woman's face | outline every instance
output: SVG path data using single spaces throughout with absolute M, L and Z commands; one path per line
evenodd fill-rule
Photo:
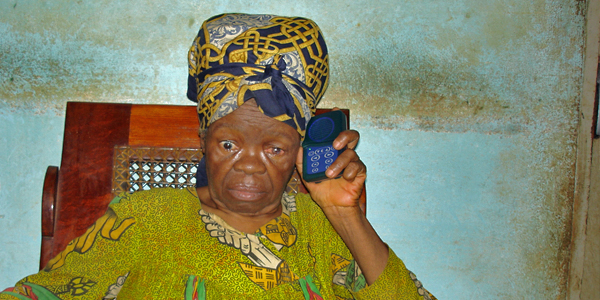
M 276 209 L 280 204 L 281 196 L 293 172 L 297 155 L 300 145 L 300 137 L 296 130 L 290 126 L 262 114 L 254 101 L 250 100 L 233 112 L 210 125 L 204 136 L 204 146 L 208 180 L 209 194 L 216 205 L 223 207 L 230 211 L 241 214 L 258 214 Z

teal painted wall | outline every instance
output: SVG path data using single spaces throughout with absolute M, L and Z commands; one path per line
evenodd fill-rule
M 363 135 L 358 152 L 368 166 L 368 216 L 380 234 L 439 299 L 564 299 L 566 285 L 573 191 L 577 113 L 582 81 L 585 1 L 552 0 L 328 1 L 181 1 L 35 1 L 5 0 L 0 2 L 0 215 L 0 288 L 14 284 L 18 279 L 38 270 L 41 190 L 46 165 L 59 165 L 66 101 L 190 104 L 186 99 L 186 52 L 202 21 L 215 14 L 231 11 L 305 16 L 314 19 L 324 31 L 331 55 L 331 84 L 320 107 L 344 106 L 352 110 L 352 123 Z

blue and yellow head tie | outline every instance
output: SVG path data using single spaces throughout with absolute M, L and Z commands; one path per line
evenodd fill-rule
M 261 112 L 268 116 L 292 126 L 304 137 L 305 127 L 315 110 L 327 87 L 329 71 L 327 49 L 320 28 L 312 20 L 296 17 L 284 17 L 268 15 L 224 14 L 212 18 L 204 22 L 189 52 L 188 98 L 198 103 L 198 112 L 201 130 L 205 129 L 211 124 L 236 109 L 246 101 L 254 98 Z

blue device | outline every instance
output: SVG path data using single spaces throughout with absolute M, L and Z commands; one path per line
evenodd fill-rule
M 338 150 L 334 149 L 332 144 L 339 134 L 347 129 L 347 123 L 345 114 L 341 111 L 331 111 L 311 118 L 307 126 L 305 139 L 302 144 L 303 150 L 303 177 L 305 181 L 312 182 L 326 179 L 325 171 L 337 158 L 345 149 Z

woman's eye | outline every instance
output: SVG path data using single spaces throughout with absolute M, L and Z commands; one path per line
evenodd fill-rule
M 221 142 L 222 147 L 226 150 L 231 150 L 233 147 L 233 143 L 229 141 L 225 141 Z
M 277 155 L 283 153 L 283 149 L 277 147 L 273 147 L 271 150 L 272 154 Z

